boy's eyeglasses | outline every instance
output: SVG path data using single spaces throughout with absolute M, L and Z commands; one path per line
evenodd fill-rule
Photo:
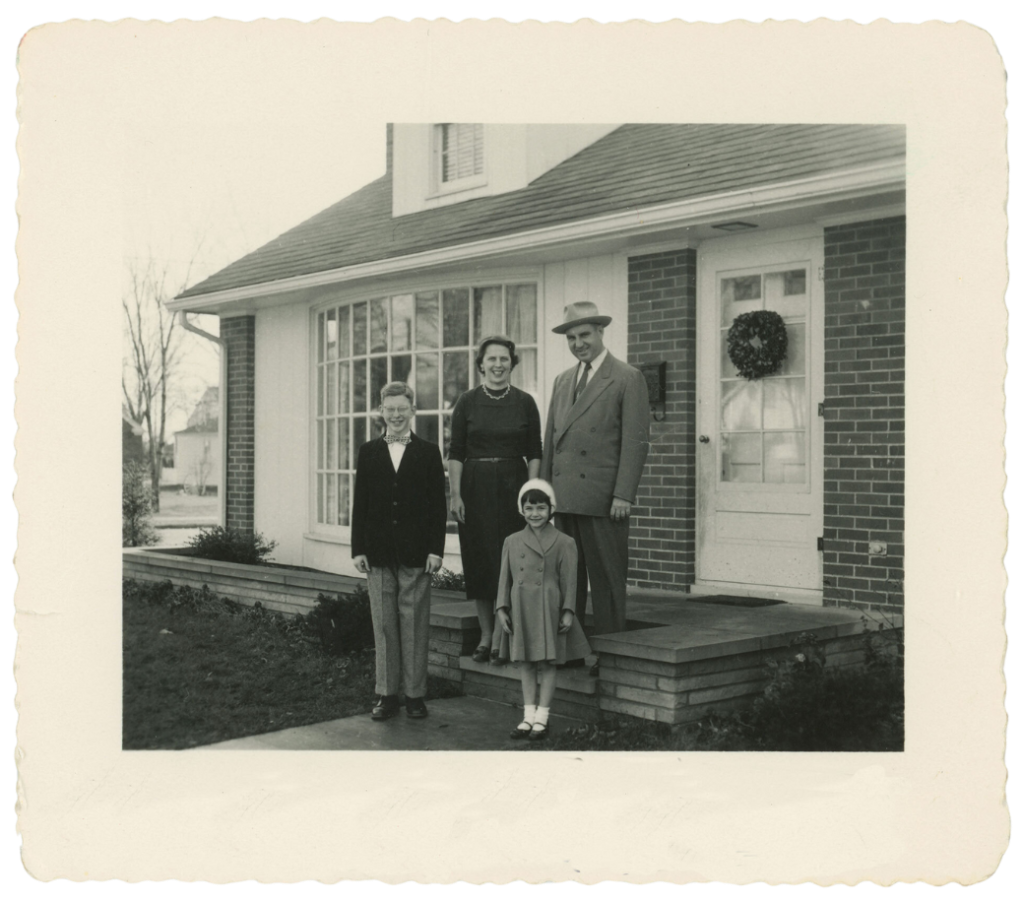
M 410 406 L 399 407 L 401 408 L 391 407 L 382 407 L 381 410 L 384 415 L 397 414 L 403 414 L 410 413 L 412 409 Z

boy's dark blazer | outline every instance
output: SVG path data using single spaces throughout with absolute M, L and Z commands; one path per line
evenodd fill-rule
M 447 512 L 444 469 L 439 447 L 412 434 L 410 443 L 406 447 L 397 474 L 394 469 L 387 444 L 381 437 L 363 444 L 359 451 L 353 498 L 352 539 L 352 556 L 366 555 L 371 566 L 390 566 L 425 567 L 429 553 L 443 558 L 444 552 Z

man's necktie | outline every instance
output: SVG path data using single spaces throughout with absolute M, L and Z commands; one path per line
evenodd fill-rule
M 573 397 L 573 405 L 585 388 L 587 384 L 589 375 L 591 368 L 591 364 L 587 362 L 582 377 L 577 383 Z
M 396 442 L 405 445 L 409 445 L 411 438 L 410 434 L 402 436 L 385 435 L 384 439 L 386 443 L 391 444 Z

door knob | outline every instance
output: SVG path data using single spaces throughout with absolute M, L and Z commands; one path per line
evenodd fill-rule
M 707 435 L 702 435 L 700 436 L 699 437 L 699 442 L 704 444 L 709 443 L 710 439 Z

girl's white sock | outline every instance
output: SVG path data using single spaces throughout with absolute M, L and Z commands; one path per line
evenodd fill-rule
M 550 710 L 549 707 L 537 707 L 535 710 L 535 718 L 533 721 L 534 724 L 538 724 L 543 726 L 547 725 Z
M 522 724 L 524 724 L 531 727 L 535 720 L 537 711 L 537 707 L 534 705 L 524 705 L 524 711 Z

